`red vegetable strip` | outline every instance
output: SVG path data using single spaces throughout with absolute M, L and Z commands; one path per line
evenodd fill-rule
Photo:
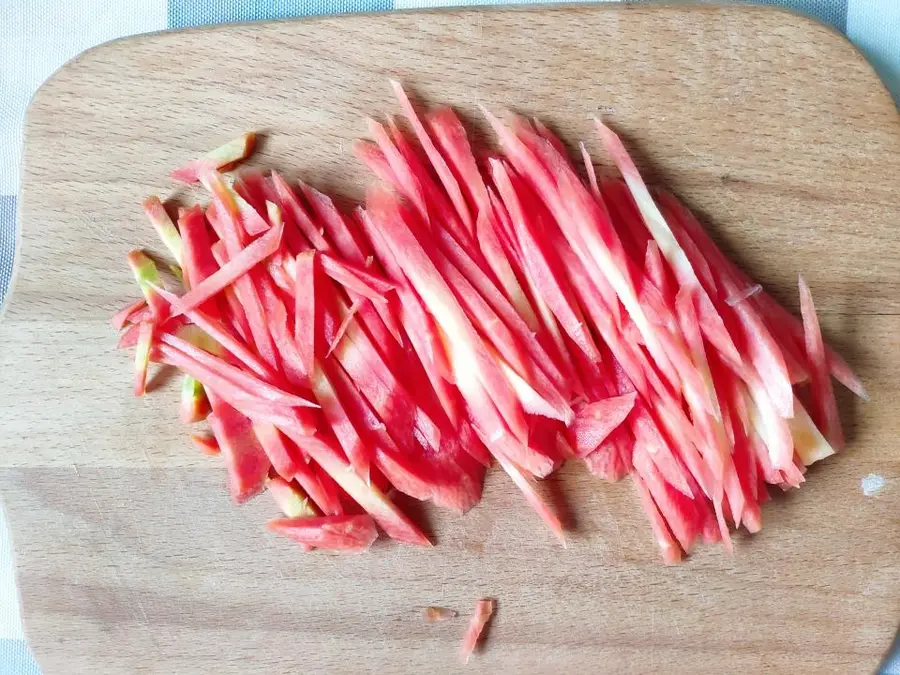
M 155 263 L 140 250 L 131 250 L 127 256 L 127 261 L 147 303 L 153 314 L 154 319 L 158 322 L 164 321 L 168 316 L 169 309 L 166 303 L 162 301 L 156 291 L 155 286 L 162 285 Z
M 365 298 L 358 298 L 344 314 L 338 327 L 329 345 L 325 358 L 329 357 L 338 345 L 361 307 L 366 300 Z
M 328 196 L 302 183 L 300 187 L 337 249 L 345 260 L 356 265 L 366 271 L 371 271 L 370 262 L 372 262 L 371 250 L 363 235 L 358 230 L 354 221 L 341 213 Z M 379 302 L 373 303 L 374 309 L 399 346 L 403 344 L 402 333 L 395 311 L 388 298 L 378 297 Z M 357 299 L 351 295 L 351 300 Z
M 636 393 L 631 393 L 605 399 L 587 404 L 577 411 L 571 431 L 575 441 L 576 454 L 580 457 L 584 457 L 596 450 L 609 434 L 621 424 L 633 409 Z
M 321 258 L 322 269 L 330 277 L 345 287 L 365 297 L 381 302 L 385 301 L 384 295 L 395 287 L 392 283 L 381 277 L 353 264 L 342 261 L 327 254 L 323 254 Z
M 353 142 L 352 150 L 357 159 L 362 163 L 381 181 L 387 185 L 393 186 L 397 185 L 397 179 L 384 154 L 376 143 L 358 139 Z
M 593 277 L 593 269 L 606 278 L 639 328 L 654 359 L 671 383 L 678 384 L 680 378 L 669 360 L 670 355 L 682 357 L 676 345 L 666 344 L 666 332 L 655 329 L 649 322 L 637 298 L 630 272 L 630 264 L 607 214 L 565 165 L 560 164 L 558 177 L 554 178 L 522 141 L 518 139 L 487 110 L 482 110 L 497 133 L 517 170 L 525 176 L 551 211 L 570 244 Z M 686 369 L 682 374 L 691 376 Z
M 397 366 L 386 359 L 377 348 L 373 338 L 369 338 L 370 330 L 364 330 L 358 321 L 346 322 L 346 333 L 334 352 L 339 362 L 352 377 L 356 385 L 369 401 L 389 428 L 397 431 L 398 444 L 403 433 L 416 434 L 419 439 L 435 448 L 440 446 L 441 432 L 428 413 L 414 401 L 407 388 L 394 372 Z M 340 327 L 333 326 L 326 331 L 326 342 L 334 344 Z M 334 319 L 348 314 L 349 310 L 342 302 L 339 308 L 331 314 Z M 378 344 L 383 345 L 390 339 L 384 334 Z M 355 316 L 360 319 L 366 306 Z
M 804 344 L 804 335 L 801 321 L 794 316 L 764 291 L 753 297 L 770 324 L 787 333 L 782 339 L 782 343 L 786 344 L 788 338 L 793 340 L 799 351 L 803 352 Z M 869 401 L 869 396 L 862 381 L 842 357 L 829 346 L 825 345 L 829 368 L 831 375 L 853 393 L 864 400 Z
M 400 310 L 405 328 L 410 337 L 421 345 L 417 350 L 421 359 L 427 370 L 431 367 L 444 379 L 452 383 L 452 374 L 445 348 L 432 318 L 426 311 L 422 302 L 411 286 L 383 236 L 370 217 L 363 209 L 358 210 L 358 222 L 367 236 L 381 265 L 397 285 L 396 291 L 400 301 Z
M 650 521 L 653 532 L 662 554 L 665 564 L 670 565 L 680 562 L 682 558 L 682 551 L 673 538 L 646 485 L 637 474 L 632 474 L 632 478 L 637 488 L 642 505 Z
M 499 226 L 495 230 L 499 236 L 502 232 L 501 242 L 518 279 L 528 290 L 527 296 L 533 304 L 536 316 L 544 330 L 534 330 L 546 351 L 553 356 L 570 378 L 574 372 L 569 353 L 563 339 L 561 330 L 552 311 L 538 292 L 531 277 L 526 274 L 511 220 L 502 202 L 493 190 L 488 190 L 496 218 L 494 222 Z
M 780 414 L 769 397 L 765 388 L 755 372 L 744 374 L 742 384 L 746 386 L 742 391 L 749 411 L 751 423 L 763 442 L 763 446 L 767 451 L 769 463 L 776 469 L 785 468 L 792 463 L 794 442 L 788 422 Z
M 229 477 L 229 487 L 232 498 L 238 503 L 245 502 L 262 491 L 267 479 L 270 464 L 253 432 L 250 420 L 215 395 L 208 392 L 213 412 L 209 418 L 210 425 L 220 448 Z
M 261 274 L 257 280 L 257 286 L 262 304 L 266 315 L 271 336 L 281 362 L 286 379 L 294 387 L 305 388 L 308 384 L 308 372 L 293 335 L 291 326 L 293 322 L 289 316 L 287 307 L 281 298 L 271 277 Z
M 535 132 L 552 146 L 558 155 L 565 157 L 569 156 L 565 146 L 559 137 L 554 134 L 540 119 L 534 117 L 531 119 Z
M 537 317 L 526 294 L 522 288 L 504 251 L 495 227 L 492 223 L 493 213 L 493 207 L 489 206 L 488 210 L 480 213 L 476 222 L 476 238 L 479 243 L 482 254 L 494 275 L 499 280 L 504 292 L 522 320 L 532 332 L 537 333 L 540 328 Z
M 279 430 L 275 425 L 268 422 L 261 422 L 255 421 L 253 425 L 253 431 L 276 473 L 285 480 L 290 480 L 300 471 L 303 460 L 298 450 Z
M 604 215 L 605 219 L 594 223 L 608 253 L 614 258 L 620 274 L 625 274 L 625 281 L 632 286 L 633 265 L 626 255 L 611 222 L 602 199 L 596 199 L 587 189 L 583 188 L 572 164 L 569 160 L 561 142 L 545 128 L 540 136 L 527 122 L 522 122 L 520 117 L 514 117 L 513 123 L 516 127 L 517 142 L 532 153 L 532 159 L 539 158 L 531 164 L 531 183 L 536 195 L 540 195 L 540 199 L 531 198 L 526 208 L 545 212 L 548 207 L 550 212 L 546 217 L 558 220 L 570 217 L 559 194 L 553 192 L 553 183 L 558 183 L 561 176 L 567 177 L 567 182 L 577 185 L 579 189 L 579 197 L 592 205 L 599 215 Z M 587 271 L 604 297 L 611 312 L 616 326 L 622 326 L 622 318 L 616 294 L 605 275 L 596 264 L 590 264 Z M 588 241 L 583 234 L 571 228 L 564 235 L 580 247 L 579 257 L 587 264 Z M 527 191 L 525 197 L 533 197 Z M 529 176 L 522 174 L 527 182 Z M 547 137 L 555 139 L 548 142 Z
M 452 172 L 419 118 L 405 92 L 399 82 L 392 80 L 391 85 L 403 111 L 411 125 L 416 136 L 433 168 L 450 199 L 463 225 L 471 232 L 473 229 L 474 223 L 458 183 Z
M 785 309 L 763 290 L 750 301 L 762 312 L 770 326 L 779 328 L 773 332 L 785 353 L 792 349 L 796 350 L 793 355 L 799 360 L 802 355 L 804 343 L 802 322 Z M 752 280 L 721 252 L 700 223 L 694 217 L 685 217 L 680 223 L 688 232 L 696 244 L 701 247 L 706 257 L 711 260 L 715 259 L 721 270 L 726 270 L 744 287 L 752 285 Z M 836 352 L 826 345 L 829 367 L 833 377 L 862 399 L 868 400 L 868 395 L 862 382 L 845 361 Z M 676 211 L 689 212 L 673 195 L 663 192 L 659 195 L 661 202 Z
M 517 339 L 485 301 L 452 264 L 440 255 L 436 255 L 436 263 L 445 280 L 473 323 L 480 331 L 485 340 L 499 352 L 502 358 L 495 358 L 518 396 L 526 412 L 542 415 L 570 423 L 573 413 L 566 400 L 539 368 L 533 367 L 533 363 Z
M 191 434 L 190 440 L 203 454 L 211 456 L 220 454 L 221 450 L 217 441 L 214 435 L 204 434 Z
M 227 286 L 233 283 L 275 252 L 280 244 L 283 231 L 283 226 L 275 226 L 258 239 L 252 242 L 212 275 L 193 287 L 172 306 L 176 313 L 183 313 L 198 306 L 215 295 Z
M 788 418 L 793 415 L 793 394 L 790 374 L 785 363 L 784 353 L 757 310 L 749 303 L 739 303 L 731 308 L 744 334 L 749 358 L 773 402 L 782 416 Z M 729 268 L 730 263 L 711 241 L 702 244 L 704 254 L 716 274 L 726 297 L 736 295 L 740 290 L 739 281 L 731 272 Z M 674 199 L 669 199 L 668 203 L 676 220 L 675 227 L 680 226 L 691 234 L 702 228 L 689 211 Z
M 255 132 L 248 132 L 211 151 L 201 160 L 194 160 L 172 171 L 170 175 L 173 179 L 189 184 L 199 181 L 198 168 L 205 163 L 211 163 L 219 170 L 225 169 L 236 163 L 245 159 L 252 153 L 255 146 L 256 136 Z
M 447 106 L 425 115 L 425 119 L 437 145 L 451 166 L 460 183 L 460 187 L 466 194 L 473 213 L 479 214 L 488 208 L 488 194 L 486 186 L 477 165 L 464 128 L 453 110 Z
M 347 219 L 338 209 L 330 197 L 298 180 L 298 185 L 312 211 L 336 250 L 346 261 L 360 265 L 364 265 L 369 253 L 364 239 L 356 236 Z
M 374 485 L 368 485 L 354 472 L 330 439 L 320 435 L 302 437 L 302 446 L 307 452 L 348 495 L 370 514 L 389 536 L 401 542 L 425 546 L 431 546 L 430 540 Z
M 237 335 L 245 344 L 249 345 L 253 344 L 253 334 L 237 293 L 234 287 L 226 287 L 222 292 L 227 307 L 227 311 L 223 313 L 223 318 L 229 319 L 233 330 Z M 271 369 L 268 363 L 266 363 L 266 368 Z
M 609 482 L 617 482 L 626 476 L 629 471 L 617 446 L 610 441 L 606 441 L 593 452 L 583 458 L 588 470 L 592 475 Z
M 324 473 L 322 469 L 312 464 L 301 462 L 294 477 L 316 506 L 324 515 L 343 515 L 343 510 L 337 485 Z M 297 443 L 297 449 L 305 453 L 302 447 Z
M 279 476 L 274 476 L 269 478 L 266 489 L 272 496 L 278 507 L 287 518 L 316 517 L 318 514 L 315 508 L 311 505 L 307 496 L 296 482 Z
M 273 375 L 271 368 L 257 357 L 248 347 L 232 334 L 226 326 L 216 319 L 203 313 L 199 308 L 186 311 L 185 316 L 202 329 L 225 348 L 230 353 L 250 368 L 259 376 L 265 379 L 272 379 Z M 160 295 L 169 302 L 173 304 L 178 301 L 177 296 L 159 288 Z
M 252 237 L 258 236 L 271 228 L 270 222 L 266 221 L 267 216 L 273 224 L 278 220 L 280 216 L 277 205 L 270 211 L 266 211 L 266 217 L 262 216 L 243 196 L 238 190 L 233 188 L 234 193 L 233 198 L 239 212 L 243 229 L 246 234 Z
M 562 544 L 563 548 L 567 548 L 565 534 L 563 526 L 556 515 L 538 494 L 530 481 L 513 462 L 509 461 L 503 454 L 495 454 L 495 458 L 504 470 L 510 477 L 523 494 L 529 505 L 533 508 Z
M 658 246 L 655 241 L 650 241 L 647 246 L 645 256 L 645 274 L 659 290 L 663 299 L 669 302 L 675 295 L 670 279 L 666 271 Z
M 494 604 L 492 600 L 488 599 L 482 599 L 477 602 L 475 611 L 469 622 L 461 647 L 461 657 L 464 663 L 468 663 L 472 653 L 477 645 L 482 632 L 494 611 Z
M 195 206 L 180 213 L 178 220 L 178 226 L 182 237 L 183 247 L 183 264 L 184 272 L 192 284 L 196 285 L 216 272 L 219 266 L 213 254 L 211 241 L 204 212 L 200 207 Z M 221 318 L 220 308 L 214 300 L 204 304 L 201 309 L 214 318 Z
M 598 183 L 597 177 L 593 162 L 589 152 L 583 141 L 579 142 L 579 146 L 592 194 L 598 199 L 602 198 Z
M 585 326 L 583 317 L 558 267 L 553 261 L 553 255 L 539 235 L 530 217 L 526 214 L 510 176 L 501 162 L 492 159 L 491 170 L 494 181 L 509 212 L 516 232 L 528 275 L 532 278 L 539 291 L 568 335 L 585 353 L 594 363 L 600 359 L 598 350 Z
M 474 248 L 474 242 L 472 238 L 472 231 L 465 226 L 459 218 L 445 191 L 433 180 L 431 171 L 426 159 L 422 158 L 408 138 L 401 132 L 390 116 L 388 122 L 394 144 L 411 171 L 421 185 L 429 211 L 428 217 L 423 221 L 431 227 L 447 230 L 460 243 Z
M 180 412 L 180 418 L 183 423 L 190 424 L 198 422 L 206 418 L 209 412 L 209 405 L 202 385 L 196 380 L 189 375 L 185 375 L 183 379 L 181 395 Z
M 832 447 L 837 451 L 844 446 L 844 435 L 841 427 L 837 404 L 831 383 L 824 343 L 811 292 L 805 281 L 801 275 L 799 282 L 800 304 L 804 328 L 807 360 L 810 366 L 810 382 L 813 404 L 812 411 L 814 420 Z
M 692 501 L 676 490 L 664 480 L 651 460 L 646 450 L 640 442 L 635 445 L 634 456 L 635 469 L 650 492 L 656 505 L 684 552 L 689 553 L 700 533 L 701 526 Z
M 675 390 L 691 394 L 709 412 L 715 414 L 716 406 L 713 392 L 708 389 L 694 366 L 690 355 L 675 327 L 664 304 L 660 302 L 655 305 L 648 303 L 654 295 L 647 295 L 647 291 L 654 291 L 653 285 L 644 285 L 641 296 L 636 297 L 628 275 L 613 267 L 613 257 L 601 248 L 605 245 L 599 241 L 594 244 L 596 254 L 593 259 L 615 291 L 644 340 L 645 345 L 655 364 Z M 576 225 L 580 222 L 585 226 L 580 228 L 580 232 L 596 232 L 609 225 L 608 215 L 593 202 L 585 190 L 566 173 L 560 176 L 561 196 L 577 216 Z M 604 235 L 604 239 L 620 247 L 614 232 Z M 571 242 L 578 236 L 578 232 L 573 232 Z M 585 256 L 583 262 L 591 263 L 589 257 Z M 626 271 L 630 261 L 625 258 Z
M 307 373 L 313 373 L 315 355 L 316 315 L 316 304 L 315 299 L 318 292 L 318 282 L 316 278 L 316 251 L 307 251 L 297 255 L 295 262 L 294 278 L 295 290 L 295 317 L 294 334 L 300 356 Z
M 140 323 L 128 325 L 120 335 L 116 347 L 117 350 L 134 348 L 137 344 L 140 331 Z M 169 319 L 157 327 L 157 331 L 176 332 L 186 323 L 183 317 L 178 317 Z M 151 361 L 153 361 L 153 353 L 151 349 Z
M 392 278 L 398 283 L 397 290 L 401 320 L 412 345 L 421 363 L 443 409 L 452 425 L 458 429 L 462 421 L 458 392 L 452 385 L 452 370 L 447 357 L 445 346 L 432 317 L 428 314 L 419 298 L 409 284 L 379 232 L 365 212 L 361 212 L 359 222 L 369 237 L 381 264 Z M 489 462 L 490 457 L 475 450 L 478 461 Z
M 149 196 L 142 204 L 144 212 L 154 227 L 164 244 L 170 252 L 179 266 L 183 267 L 183 244 L 181 235 L 170 218 L 159 198 L 155 196 Z
M 712 497 L 717 510 L 721 508 L 722 490 L 727 488 L 729 501 L 736 524 L 739 524 L 743 506 L 743 496 L 738 486 L 726 480 L 733 472 L 731 449 L 722 423 L 718 399 L 713 399 L 716 406 L 716 416 L 707 413 L 700 402 L 692 401 L 689 396 L 688 402 L 696 428 L 700 431 L 706 441 L 700 448 L 716 482 L 715 491 Z M 713 379 L 706 356 L 702 337 L 694 305 L 696 286 L 684 286 L 679 292 L 675 300 L 675 306 L 680 326 L 697 369 L 709 389 L 714 391 Z M 727 542 L 727 532 L 723 532 L 723 538 Z M 657 498 L 657 505 L 663 506 Z
M 633 433 L 634 442 L 631 447 L 632 453 L 635 446 L 640 443 L 648 450 L 651 460 L 668 483 L 675 489 L 690 498 L 696 497 L 691 487 L 689 476 L 695 465 L 702 464 L 702 459 L 696 448 L 686 448 L 670 442 L 646 404 L 641 400 L 636 400 L 634 414 L 628 419 Z M 708 471 L 703 474 L 703 484 L 709 486 L 713 480 L 707 477 Z M 686 456 L 692 459 L 681 461 Z M 674 436 L 671 432 L 668 436 Z M 677 453 L 673 448 L 677 448 Z
M 267 524 L 268 530 L 308 546 L 330 550 L 337 550 L 358 553 L 366 551 L 378 536 L 374 520 L 367 515 L 283 518 L 270 520 Z
M 131 317 L 147 307 L 145 299 L 139 299 L 126 306 L 114 314 L 110 322 L 112 327 L 118 331 L 122 330 L 127 323 L 135 323 L 134 321 L 130 321 Z
M 396 184 L 400 190 L 414 205 L 423 219 L 428 223 L 429 213 L 421 184 L 404 157 L 394 144 L 384 127 L 372 118 L 366 120 L 369 133 L 374 139 L 394 177 Z
M 279 173 L 272 171 L 271 176 L 271 181 L 275 192 L 279 200 L 279 205 L 288 221 L 299 229 L 312 247 L 321 252 L 331 252 L 331 246 L 325 239 L 304 208 L 297 194 Z
M 261 171 L 246 171 L 235 177 L 232 186 L 233 190 L 261 216 L 265 218 L 270 216 L 266 202 L 275 200 L 268 198 L 269 191 L 267 180 Z M 268 229 L 268 222 L 264 229 Z
M 320 364 L 315 364 L 310 379 L 313 392 L 322 409 L 322 413 L 349 460 L 354 470 L 366 483 L 370 482 L 369 473 L 373 451 L 368 447 L 347 411 L 342 401 L 325 371 Z
M 162 333 L 159 340 L 179 350 L 206 368 L 214 372 L 219 376 L 234 382 L 235 386 L 253 398 L 271 401 L 277 404 L 292 407 L 318 407 L 315 403 L 294 394 L 289 393 L 252 375 L 169 333 Z
M 143 396 L 145 389 L 148 365 L 150 360 L 150 352 L 154 334 L 154 324 L 151 322 L 144 322 L 140 324 L 135 357 L 134 392 L 134 396 Z

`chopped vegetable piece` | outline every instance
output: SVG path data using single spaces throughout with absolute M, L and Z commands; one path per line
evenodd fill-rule
M 151 311 L 159 323 L 167 318 L 169 310 L 168 305 L 160 297 L 156 289 L 162 285 L 155 263 L 140 250 L 132 250 L 127 257 L 128 263 Z
M 144 395 L 151 348 L 154 332 L 154 324 L 148 321 L 140 324 L 139 332 L 135 355 L 134 395 L 139 397 Z
M 267 489 L 272 495 L 278 506 L 286 518 L 315 518 L 318 514 L 301 488 L 295 483 L 276 475 L 268 480 Z
M 355 301 L 344 315 L 330 343 L 325 356 L 328 358 L 338 345 L 345 334 L 350 325 L 365 300 L 363 297 Z
M 462 193 L 456 179 L 419 118 L 404 90 L 399 82 L 392 80 L 391 84 L 403 110 L 427 156 L 451 200 L 462 223 L 471 230 L 474 223 Z
M 182 422 L 186 424 L 190 424 L 198 422 L 206 418 L 209 412 L 209 405 L 202 384 L 189 375 L 185 375 L 183 379 L 181 398 L 180 417 Z
M 801 275 L 799 279 L 800 305 L 802 314 L 806 347 L 806 354 L 810 367 L 810 384 L 813 402 L 813 419 L 834 450 L 840 450 L 844 444 L 844 438 L 830 376 L 824 342 L 810 289 Z
M 197 363 L 200 368 L 207 369 L 224 379 L 232 382 L 235 388 L 244 393 L 247 397 L 256 398 L 285 406 L 318 407 L 315 403 L 304 398 L 284 391 L 218 358 L 180 338 L 168 333 L 163 333 L 160 337 L 161 341 L 179 350 Z
M 312 374 L 316 351 L 315 340 L 316 332 L 316 306 L 315 299 L 318 291 L 316 277 L 316 253 L 313 249 L 299 254 L 295 260 L 295 318 L 294 335 L 299 353 L 306 373 Z
M 572 433 L 574 437 L 576 453 L 579 457 L 584 457 L 596 450 L 616 427 L 622 423 L 634 407 L 636 393 L 632 393 L 593 402 L 582 407 L 576 414 L 572 427 Z
M 343 262 L 326 254 L 321 257 L 322 269 L 330 277 L 347 288 L 373 300 L 384 301 L 384 295 L 394 288 L 394 284 L 366 270 L 351 263 Z
M 290 480 L 303 470 L 303 459 L 298 449 L 273 423 L 266 421 L 254 421 L 253 426 L 254 432 L 268 458 L 272 465 L 274 471 L 285 480 Z
M 632 478 L 637 487 L 642 506 L 647 514 L 655 537 L 662 553 L 664 562 L 668 565 L 680 562 L 682 558 L 682 550 L 673 538 L 646 485 L 637 474 L 632 474 Z
M 227 286 L 246 273 L 275 252 L 280 244 L 283 230 L 283 226 L 277 225 L 246 247 L 226 264 L 209 277 L 194 286 L 172 306 L 176 314 L 184 313 L 199 306 Z
M 193 161 L 173 171 L 170 175 L 173 179 L 189 184 L 199 181 L 198 168 L 200 161 L 210 162 L 219 170 L 224 170 L 248 157 L 253 151 L 256 141 L 256 133 L 248 132 L 230 141 L 209 152 L 202 160 Z
M 494 611 L 494 601 L 490 599 L 482 599 L 477 602 L 475 610 L 468 625 L 461 647 L 461 657 L 464 663 L 468 662 L 477 645 L 485 626 L 490 619 Z
M 366 551 L 378 536 L 374 521 L 369 515 L 346 515 L 344 516 L 303 517 L 276 519 L 270 520 L 267 524 L 267 529 L 302 544 L 316 548 L 357 553 Z
M 204 454 L 210 456 L 219 455 L 221 451 L 220 447 L 214 435 L 208 434 L 192 434 L 190 437 L 191 442 Z
M 429 606 L 424 609 L 424 617 L 426 622 L 431 623 L 437 623 L 458 617 L 458 612 L 447 608 L 434 606 Z
M 270 463 L 253 432 L 251 420 L 214 395 L 208 392 L 210 402 L 213 412 L 208 419 L 223 456 L 229 477 L 229 487 L 232 498 L 237 503 L 243 503 L 260 493 L 263 489 L 267 480 Z
M 143 203 L 143 209 L 166 247 L 175 259 L 178 266 L 183 266 L 183 244 L 181 235 L 169 216 L 159 198 L 155 196 L 150 196 Z
M 112 318 L 110 323 L 115 330 L 122 330 L 127 323 L 141 322 L 145 318 L 137 319 L 137 321 L 132 320 L 139 312 L 147 307 L 146 301 L 142 299 L 133 302 L 117 312 Z

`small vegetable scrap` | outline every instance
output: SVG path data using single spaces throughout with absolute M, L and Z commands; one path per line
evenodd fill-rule
M 393 121 L 366 120 L 370 140 L 357 141 L 354 154 L 376 177 L 361 204 L 348 213 L 311 185 L 255 170 L 223 175 L 251 154 L 256 136 L 248 133 L 173 172 L 175 179 L 205 189 L 209 201 L 170 211 L 156 196 L 145 199 L 143 209 L 167 250 L 181 287 L 165 284 L 152 258 L 137 249 L 126 256 L 141 293 L 111 318 L 122 348 L 135 348 L 134 392 L 144 394 L 150 363 L 168 364 L 184 372 L 180 417 L 187 425 L 206 420 L 212 433 L 190 436 L 203 453 L 221 455 L 233 501 L 241 503 L 267 489 L 283 513 L 267 528 L 310 549 L 364 552 L 381 532 L 400 542 L 428 546 L 432 543 L 390 497 L 394 491 L 463 513 L 480 501 L 486 469 L 498 464 L 553 534 L 565 543 L 564 526 L 536 485 L 567 461 L 582 461 L 591 473 L 610 482 L 629 476 L 666 563 L 678 562 L 700 542 L 721 542 L 729 552 L 735 529 L 759 532 L 770 486 L 797 488 L 805 481 L 806 468 L 844 446 L 831 378 L 865 399 L 865 388 L 846 362 L 824 343 L 809 288 L 800 280 L 801 319 L 792 315 L 723 254 L 691 212 L 673 194 L 647 186 L 618 135 L 598 119 L 595 133 L 620 175 L 599 178 L 585 144 L 576 166 L 561 140 L 539 121 L 482 111 L 499 139 L 499 154 L 476 148 L 453 109 L 417 110 L 398 83 L 392 83 L 409 133 Z M 492 607 L 482 601 L 465 644 L 470 651 Z
M 431 623 L 436 623 L 445 621 L 457 617 L 459 613 L 454 610 L 442 607 L 430 606 L 425 608 L 424 615 L 426 622 Z
M 461 657 L 464 663 L 468 663 L 471 656 L 476 647 L 484 629 L 493 614 L 494 608 L 494 602 L 490 599 L 481 599 L 476 604 L 476 608 L 469 622 L 461 647 Z

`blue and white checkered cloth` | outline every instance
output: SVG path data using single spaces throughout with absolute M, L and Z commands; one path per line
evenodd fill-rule
M 319 14 L 406 9 L 452 5 L 503 4 L 503 0 L 278 0 L 274 2 L 263 0 L 0 0 L 0 303 L 1 307 L 12 273 L 16 235 L 16 205 L 22 137 L 22 122 L 27 103 L 40 84 L 56 69 L 83 50 L 109 40 L 140 33 L 218 23 L 289 18 Z M 864 53 L 889 87 L 896 101 L 900 102 L 900 0 L 756 0 L 758 4 L 778 5 L 806 13 L 840 30 Z M 0 509 L 0 675 L 35 675 L 39 673 L 24 641 L 14 577 L 11 546 Z M 887 665 L 886 673 L 900 673 L 900 664 Z M 542 0 L 509 0 L 516 3 Z

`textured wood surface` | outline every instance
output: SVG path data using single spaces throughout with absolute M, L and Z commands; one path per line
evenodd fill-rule
M 891 640 L 900 611 L 900 422 L 900 244 L 900 128 L 896 109 L 868 65 L 841 37 L 816 24 L 769 10 L 593 7 L 358 16 L 158 34 L 103 45 L 68 64 L 40 89 L 28 111 L 21 199 L 22 236 L 17 280 L 0 332 L 0 486 L 13 532 L 28 638 L 45 673 L 357 673 L 456 672 L 458 644 L 476 599 L 490 595 L 499 601 L 486 652 L 475 657 L 465 672 L 582 673 L 871 672 Z M 107 317 L 136 293 L 123 257 L 135 245 L 160 250 L 138 207 L 149 192 L 171 193 L 166 171 L 248 127 L 269 135 L 253 163 L 278 168 L 350 197 L 360 194 L 364 173 L 349 153 L 349 142 L 364 130 L 362 116 L 395 110 L 386 78 L 398 77 L 426 101 L 453 103 L 483 131 L 474 105 L 512 106 L 552 123 L 570 143 L 584 137 L 599 156 L 588 120 L 599 113 L 626 135 L 652 176 L 684 196 L 743 265 L 794 308 L 796 273 L 803 271 L 821 307 L 826 334 L 866 379 L 873 401 L 865 405 L 841 395 L 850 447 L 811 471 L 806 487 L 765 507 L 762 534 L 737 537 L 735 557 L 704 548 L 680 568 L 663 567 L 630 484 L 604 485 L 573 465 L 546 484 L 550 493 L 565 496 L 574 530 L 569 550 L 561 550 L 502 475 L 489 476 L 484 502 L 465 517 L 416 508 L 439 544 L 429 552 L 379 542 L 368 556 L 309 555 L 262 530 L 274 508 L 266 496 L 238 509 L 225 496 L 223 469 L 191 448 L 176 413 L 177 388 L 171 380 L 143 400 L 131 398 L 129 358 L 116 352 Z M 430 603 L 456 608 L 460 619 L 426 626 L 419 610 Z M 878 495 L 863 496 L 859 480 L 873 472 L 888 482 Z

